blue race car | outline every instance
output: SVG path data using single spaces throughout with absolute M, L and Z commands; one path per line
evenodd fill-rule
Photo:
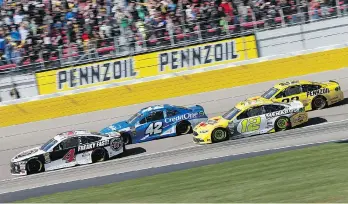
M 189 107 L 176 106 L 167 104 L 151 106 L 142 109 L 127 120 L 115 123 L 101 130 L 100 133 L 104 134 L 115 131 L 120 132 L 124 139 L 125 144 L 131 144 L 145 142 L 161 138 L 182 135 L 192 133 L 193 128 L 199 123 L 208 119 L 206 115 L 203 107 L 198 105 Z

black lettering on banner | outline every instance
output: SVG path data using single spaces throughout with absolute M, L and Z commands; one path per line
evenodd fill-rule
M 307 97 L 310 96 L 316 96 L 318 95 L 330 93 L 330 90 L 327 88 L 324 88 L 315 90 L 311 91 L 308 91 L 307 93 Z
M 290 98 L 284 98 L 282 101 L 282 102 L 287 103 L 291 102 L 290 101 Z M 298 101 L 299 101 L 299 97 L 297 96 L 293 97 L 292 96 L 291 101 L 297 100 Z
M 99 65 L 95 65 L 94 67 L 92 64 L 91 68 L 92 66 L 92 83 L 95 83 L 94 79 L 96 76 L 97 80 L 96 82 L 100 82 L 100 72 Z
M 137 74 L 134 69 L 133 62 L 133 58 L 131 58 L 129 59 L 130 65 L 130 70 L 131 76 L 136 76 Z M 128 61 L 126 60 L 125 60 L 126 62 Z
M 201 63 L 201 47 L 198 47 L 198 53 L 197 51 L 194 47 L 192 50 L 193 54 L 193 60 L 192 58 L 193 62 L 193 65 L 196 65 L 196 61 L 195 59 L 199 60 L 198 61 L 198 65 L 202 64 Z
M 107 63 L 102 66 L 105 67 L 104 73 L 103 82 L 105 81 L 109 81 L 111 78 L 112 77 L 108 76 L 109 72 L 109 69 L 110 63 Z
M 178 67 L 177 63 L 176 65 L 177 60 L 177 56 L 178 52 L 177 51 L 173 51 L 171 54 L 171 59 L 172 57 L 171 64 L 171 68 L 173 69 L 177 69 Z
M 79 76 L 80 80 L 80 85 L 84 85 L 84 83 L 82 81 L 83 79 L 86 83 L 87 84 L 89 84 L 89 80 L 88 73 L 89 69 L 85 67 L 84 68 L 80 68 L 79 70 L 80 74 L 79 72 L 80 78 Z M 85 70 L 85 72 L 82 71 Z
M 212 59 L 210 59 L 210 55 L 211 45 L 208 45 L 203 48 L 206 50 L 205 61 L 204 59 L 204 64 L 208 64 L 212 62 Z
M 238 53 L 237 52 L 236 45 L 235 41 L 231 41 L 231 59 L 235 59 L 239 57 Z
M 114 74 L 114 79 L 120 79 L 121 77 L 121 63 L 122 62 L 118 61 L 114 63 L 114 68 L 113 66 Z
M 160 57 L 160 71 L 164 71 L 165 64 L 166 65 L 168 65 L 168 53 L 161 53 L 159 59 Z
M 189 49 L 185 50 L 181 50 L 181 67 L 188 66 L 189 66 L 189 57 L 190 55 L 189 56 L 189 52 L 190 54 Z M 186 56 L 185 54 L 186 51 Z M 185 61 L 185 66 L 184 64 Z
M 63 71 L 59 71 L 58 74 L 58 89 L 62 89 L 62 84 L 67 82 L 67 73 L 64 69 Z
M 158 55 L 159 59 L 159 63 L 158 64 L 160 72 L 165 71 L 165 67 L 168 66 L 172 70 L 189 67 L 190 66 L 194 66 L 206 64 L 210 64 L 216 62 L 220 62 L 222 61 L 235 59 L 239 57 L 237 52 L 235 40 L 228 40 L 230 41 L 212 44 L 204 45 L 187 48 L 183 48 L 179 51 L 169 51 L 165 53 L 161 53 Z
M 76 83 L 75 79 L 76 81 L 76 74 L 75 76 L 76 70 L 77 69 L 71 69 L 70 72 L 70 87 L 75 87 L 77 83 Z
M 222 44 L 216 44 L 214 48 L 215 48 L 214 52 L 215 56 L 215 61 L 222 61 L 223 57 L 223 51 Z M 220 53 L 220 54 L 219 58 L 217 54 L 218 54 L 218 49 Z
M 128 75 L 128 69 L 127 62 L 125 61 L 121 61 L 121 65 L 123 64 L 124 65 L 122 70 L 122 65 L 121 68 L 121 69 L 124 74 L 122 75 L 121 73 L 121 78 L 123 76 L 125 79 Z
M 73 88 L 87 84 L 92 84 L 100 82 L 104 82 L 108 81 L 115 80 L 122 78 L 132 77 L 137 75 L 137 73 L 134 69 L 133 60 L 132 58 L 128 58 L 128 59 L 111 62 L 107 62 L 99 64 L 87 65 L 77 68 L 73 68 L 57 72 L 57 89 L 63 89 L 65 83 L 68 87 Z

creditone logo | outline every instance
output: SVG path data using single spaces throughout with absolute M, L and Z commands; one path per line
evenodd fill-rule
M 199 116 L 199 113 L 188 113 L 174 117 L 170 118 L 166 118 L 165 121 L 166 123 L 175 122 L 183 120 L 186 120 L 196 118 Z

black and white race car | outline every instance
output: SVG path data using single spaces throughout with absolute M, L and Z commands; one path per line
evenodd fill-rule
M 40 147 L 33 148 L 20 153 L 11 159 L 11 175 L 26 175 L 59 169 L 103 161 L 121 154 L 125 151 L 125 145 L 118 132 L 113 132 L 109 134 L 102 134 L 85 130 L 78 130 L 74 131 L 68 131 L 57 135 L 48 141 Z

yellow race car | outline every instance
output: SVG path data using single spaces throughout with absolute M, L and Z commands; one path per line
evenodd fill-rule
M 259 134 L 271 133 L 274 132 L 287 130 L 305 123 L 308 121 L 308 114 L 305 112 L 303 104 L 299 101 L 292 101 L 288 103 L 281 103 L 262 98 L 250 99 L 239 103 L 234 107 L 223 115 L 221 116 L 211 118 L 205 122 L 200 123 L 193 129 L 193 140 L 195 143 L 202 144 L 216 143 L 231 139 L 237 139 L 241 137 L 246 137 Z
M 344 99 L 344 95 L 342 91 L 338 82 L 330 80 L 330 81 L 323 83 L 315 82 L 304 80 L 295 80 L 276 84 L 275 86 L 271 88 L 267 91 L 261 96 L 253 97 L 254 98 L 260 98 L 269 99 L 275 102 L 284 102 L 289 103 L 290 101 L 297 100 L 301 101 L 305 107 L 305 111 L 316 110 L 322 109 L 339 102 Z

